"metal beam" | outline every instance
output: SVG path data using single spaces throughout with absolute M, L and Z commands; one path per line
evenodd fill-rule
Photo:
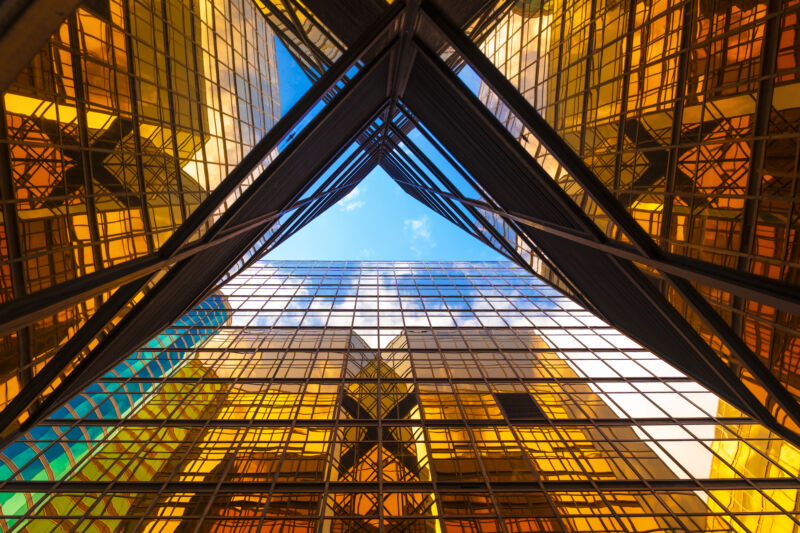
M 490 196 L 510 211 L 526 211 L 536 205 L 537 214 L 558 225 L 572 225 L 573 229 L 599 234 L 597 227 L 518 142 L 424 43 L 417 43 L 423 50 L 416 61 L 415 72 L 403 100 L 469 172 L 475 176 Z M 532 229 L 530 235 L 586 296 L 621 330 L 739 408 L 748 412 L 789 440 L 800 442 L 798 436 L 779 423 L 763 405 L 642 273 L 629 262 Z M 592 268 L 585 268 L 587 262 L 592 264 Z M 657 323 L 663 327 L 652 328 Z
M 720 267 L 707 272 L 708 263 L 688 257 L 664 253 L 661 257 L 653 258 L 645 256 L 634 246 L 614 240 L 600 241 L 587 233 L 567 227 L 552 224 L 546 221 L 518 213 L 508 212 L 491 206 L 484 202 L 472 200 L 417 184 L 407 183 L 411 186 L 453 198 L 462 203 L 494 213 L 508 220 L 517 222 L 623 259 L 637 262 L 655 269 L 665 274 L 672 274 L 701 283 L 720 288 L 733 290 L 743 290 L 738 283 L 740 273 L 732 269 Z M 758 283 L 761 279 L 753 279 L 752 283 Z M 798 306 L 798 314 L 800 314 L 800 306 Z M 794 287 L 787 287 L 788 291 Z
M 423 11 L 442 32 L 456 51 L 461 54 L 483 80 L 537 138 L 548 151 L 571 175 L 615 224 L 620 228 L 642 254 L 651 259 L 658 259 L 662 253 L 650 237 L 624 208 L 619 203 L 585 163 L 512 85 L 459 29 L 452 26 L 431 3 L 424 3 Z M 728 348 L 734 357 L 757 381 L 795 424 L 800 425 L 800 406 L 797 401 L 752 351 L 687 280 L 672 274 L 665 274 L 666 278 L 685 301 L 700 317 L 706 325 Z M 717 265 L 708 265 L 708 269 L 715 270 Z M 756 294 L 766 297 L 761 291 L 755 290 Z M 602 235 L 594 228 L 595 234 Z M 769 426 L 777 422 L 773 419 Z M 793 298 L 797 293 L 792 291 Z M 795 438 L 800 437 L 792 432 Z
M 311 122 L 281 152 L 270 165 L 221 217 L 203 238 L 206 242 L 226 229 L 265 214 L 281 204 L 285 205 L 301 195 L 309 179 L 326 163 L 337 156 L 339 150 L 353 142 L 353 138 L 385 105 L 382 85 L 387 69 L 386 48 L 370 64 L 363 68 Z M 99 344 L 58 386 L 42 403 L 42 407 L 30 416 L 24 427 L 37 423 L 64 402 L 113 367 L 194 305 L 253 243 L 262 235 L 266 228 L 260 227 L 233 238 L 210 253 L 197 254 L 175 266 Z
M 50 37 L 57 32 L 62 22 L 70 16 L 81 3 L 81 0 L 3 0 L 0 4 L 0 55 L 3 59 L 3 67 L 0 71 L 0 92 L 5 92 L 18 76 L 47 43 Z
M 556 492 L 565 491 L 593 493 L 597 490 L 635 492 L 640 490 L 650 495 L 653 490 L 665 491 L 746 490 L 760 489 L 765 490 L 800 490 L 800 481 L 794 478 L 752 478 L 702 479 L 603 480 L 490 481 L 492 490 L 498 492 L 537 492 L 542 490 Z M 236 493 L 260 493 L 269 491 L 269 486 L 261 483 L 244 482 L 152 481 L 21 481 L 13 480 L 0 485 L 0 492 L 75 493 L 211 493 L 221 492 Z M 430 493 L 435 490 L 450 493 L 485 491 L 486 487 L 483 482 L 445 481 L 390 481 L 356 482 L 329 481 L 325 482 L 275 482 L 274 491 L 284 493 L 322 492 L 327 488 L 330 493 L 350 493 L 377 492 L 380 484 L 385 492 L 417 492 Z M 286 518 L 274 518 L 281 521 Z
M 309 90 L 243 159 L 240 163 L 172 235 L 158 252 L 166 258 L 177 252 L 197 231 L 239 185 L 294 129 L 324 96 L 339 83 L 341 78 L 390 31 L 402 8 L 394 6 L 359 40 L 359 44 L 343 55 L 323 78 Z M 219 261 L 231 262 L 225 254 L 254 239 L 246 231 L 222 243 L 215 254 L 197 254 L 173 267 L 144 297 L 78 366 L 64 378 L 58 388 L 48 398 L 57 404 L 66 398 L 55 393 L 64 393 L 81 381 L 77 378 L 78 369 L 85 371 L 95 363 L 99 353 L 120 341 L 117 337 L 125 326 L 137 321 L 144 323 L 126 331 L 123 337 L 125 348 L 111 348 L 119 357 L 123 357 L 157 333 L 168 322 L 178 317 L 180 312 L 151 311 L 143 314 L 142 309 L 155 300 L 168 300 L 175 306 L 185 298 L 196 299 L 202 290 L 192 295 L 187 282 L 170 284 L 176 277 L 177 268 L 202 256 L 209 265 Z M 84 347 L 96 335 L 127 301 L 120 301 L 124 291 L 131 298 L 136 292 L 118 290 L 107 303 L 98 310 L 73 338 L 64 345 L 45 367 L 0 414 L 0 427 L 6 427 L 6 435 L 15 428 L 18 417 L 27 409 L 30 402 L 22 399 L 38 398 Z M 283 159 L 316 129 L 322 119 L 336 110 L 336 100 L 323 109 L 289 144 L 269 167 L 275 172 L 277 160 Z M 229 226 L 236 210 L 228 209 L 200 239 L 208 241 Z M 246 202 L 252 195 L 252 185 L 237 199 L 237 205 Z M 39 411 L 27 419 L 26 425 L 34 423 L 47 411 Z M 234 225 L 263 214 L 265 202 L 256 209 L 261 213 L 236 221 Z M 364 66 L 355 77 L 363 79 L 369 69 Z M 345 91 L 359 83 L 355 80 L 346 86 Z M 143 278 L 130 284 L 144 286 Z M 266 178 L 263 174 L 255 183 L 263 183 Z M 203 266 L 204 275 L 210 275 L 209 270 Z M 250 231 L 259 232 L 260 227 Z

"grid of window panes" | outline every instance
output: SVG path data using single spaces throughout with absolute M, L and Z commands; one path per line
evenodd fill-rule
M 483 51 L 580 155 L 637 221 L 664 250 L 797 285 L 800 271 L 800 224 L 798 196 L 800 169 L 800 110 L 796 96 L 800 90 L 800 1 L 748 2 L 670 0 L 625 2 L 585 0 L 518 3 L 482 44 Z M 800 317 L 702 284 L 697 289 L 795 396 L 800 397 Z M 480 97 L 611 238 L 621 235 L 579 185 L 562 170 L 485 85 Z M 661 285 L 665 295 L 736 371 L 757 396 L 766 396 L 754 378 L 732 361 L 722 342 L 670 286 Z M 767 399 L 769 408 L 780 410 Z
M 5 530 L 56 531 L 194 530 L 219 531 L 798 531 L 799 452 L 550 287 L 510 263 L 269 262 L 262 259 L 0 454 L 0 520 Z
M 175 0 L 99 0 L 85 3 L 69 17 L 2 96 L 0 139 L 0 164 L 8 168 L 10 197 L 3 196 L 3 222 L 0 226 L 0 302 L 4 302 L 156 251 L 280 117 L 274 36 L 252 0 L 197 1 Z M 0 407 L 4 406 L 109 295 L 105 294 L 73 306 L 0 339 Z

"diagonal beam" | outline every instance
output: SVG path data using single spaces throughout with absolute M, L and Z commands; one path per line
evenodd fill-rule
M 673 254 L 665 254 L 652 240 L 589 168 L 585 163 L 489 60 L 459 29 L 455 27 L 430 3 L 424 3 L 423 13 L 436 24 L 457 52 L 464 57 L 482 79 L 536 137 L 623 231 L 641 251 L 643 256 L 652 260 L 665 259 L 661 256 L 668 255 L 666 263 L 683 262 L 682 277 L 694 282 L 706 284 L 795 314 L 800 314 L 800 288 L 790 284 L 695 259 L 684 262 Z
M 82 0 L 37 0 L 25 1 L 3 0 L 0 4 L 0 55 L 3 59 L 3 67 L 0 71 L 0 92 L 4 92 L 47 43 L 51 35 L 55 34 L 64 20 L 71 15 L 80 4 Z
M 271 250 L 278 246 L 308 222 L 351 191 L 375 166 L 375 161 L 369 160 L 378 148 L 378 142 L 368 138 L 368 141 L 362 144 L 362 149 L 354 151 L 323 183 L 320 188 L 325 189 L 332 183 L 338 192 L 323 201 L 314 204 L 302 213 L 302 218 L 293 229 L 285 231 L 283 227 L 271 235 L 262 243 L 258 244 L 258 249 L 254 251 L 250 258 L 245 261 L 236 270 L 240 272 L 254 263 Z M 347 147 L 342 147 L 339 155 L 326 163 L 308 183 L 309 187 L 336 162 Z M 354 160 L 358 168 L 345 171 L 344 178 L 340 176 L 342 169 L 352 164 Z M 371 130 L 372 124 L 364 127 L 358 138 L 363 136 L 365 130 Z M 297 217 L 293 217 L 286 224 L 296 222 Z M 231 276 L 227 276 L 218 283 L 223 284 Z
M 586 215 L 482 104 L 441 61 L 438 57 L 420 43 L 423 53 L 418 55 L 415 73 L 403 99 L 413 112 L 498 204 L 508 211 L 525 212 L 535 205 L 539 216 L 554 224 L 571 226 L 575 230 L 597 229 Z M 776 422 L 770 413 L 653 285 L 630 263 L 528 227 L 530 236 L 573 282 L 588 299 L 622 331 L 739 408 L 748 412 L 788 439 L 796 439 L 795 435 Z
M 430 3 L 424 3 L 423 11 L 430 21 L 440 29 L 457 53 L 461 54 L 483 80 L 515 114 L 551 154 L 585 190 L 605 213 L 625 234 L 642 254 L 651 259 L 661 258 L 661 251 L 651 238 L 619 203 L 585 163 L 512 85 L 459 29 L 455 27 Z M 672 274 L 663 275 L 712 332 L 719 337 L 739 363 L 747 370 L 796 425 L 800 425 L 800 406 L 797 401 L 763 363 L 719 315 L 710 304 L 687 280 Z M 768 418 L 761 420 L 774 428 L 776 423 L 782 428 L 771 413 Z M 598 240 L 606 238 L 595 228 Z M 708 264 L 708 269 L 714 270 L 717 266 Z M 755 294 L 762 294 L 757 288 L 753 288 Z M 792 432 L 792 439 L 799 437 Z
M 387 70 L 386 49 L 373 63 L 360 71 L 355 77 L 335 98 L 276 158 L 265 171 L 226 212 L 213 229 L 217 232 L 237 223 L 249 220 L 282 205 L 301 195 L 311 177 L 344 147 L 350 145 L 355 137 L 385 104 L 382 86 Z M 176 266 L 159 283 L 117 326 L 44 401 L 41 408 L 30 419 L 33 424 L 102 375 L 196 303 L 231 266 L 238 256 L 246 251 L 265 232 L 262 227 L 232 239 L 210 253 L 198 254 Z M 213 230 L 207 237 L 213 237 Z
M 231 261 L 263 233 L 263 228 L 257 228 L 221 243 L 213 254 L 199 253 L 173 267 L 158 283 L 60 384 L 34 416 L 27 418 L 26 426 L 30 426 L 68 398 L 74 390 L 88 384 L 101 368 L 105 368 L 136 349 L 191 306 L 215 280 L 225 272 Z M 373 116 L 368 103 L 384 96 L 382 92 L 377 96 L 372 88 L 385 79 L 385 51 L 363 68 L 311 122 L 283 150 L 267 169 L 237 200 L 201 239 L 206 242 L 225 229 L 280 209 L 296 195 L 291 186 L 307 176 L 301 170 L 319 159 L 331 155 L 323 152 L 324 148 L 341 140 L 340 136 L 325 135 L 321 130 L 340 131 L 346 140 L 347 123 L 357 122 L 359 127 Z M 161 251 L 167 258 L 179 249 L 267 155 L 274 150 L 365 53 L 369 53 L 388 32 L 402 8 L 393 8 L 361 40 L 358 46 L 347 52 L 334 66 L 273 128 L 164 244 Z M 16 427 L 15 421 L 67 366 L 85 345 L 68 342 L 45 367 L 0 414 L 0 427 Z M 116 311 L 104 305 L 75 336 L 85 342 L 95 336 Z M 134 288 L 118 298 L 113 301 L 116 306 L 122 307 L 138 288 Z M 309 144 L 309 139 L 316 139 L 320 147 L 315 151 Z M 304 158 L 291 155 L 312 150 Z M 248 203 L 254 196 L 262 200 Z M 143 278 L 131 284 L 143 284 Z M 345 100 L 350 103 L 346 106 L 339 105 Z

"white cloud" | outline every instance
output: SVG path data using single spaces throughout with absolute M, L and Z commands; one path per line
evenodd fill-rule
M 417 240 L 431 241 L 430 222 L 428 215 L 425 215 L 417 219 L 408 219 L 404 220 L 404 229 L 412 232 L 412 239 Z
M 431 228 L 430 226 L 431 222 L 428 215 L 424 215 L 417 219 L 408 219 L 404 220 L 404 230 L 411 235 L 411 243 L 408 248 L 418 256 L 422 256 L 425 248 L 432 248 L 436 246 L 436 243 L 432 237 Z
M 361 189 L 362 188 L 358 187 L 353 190 L 346 196 L 338 202 L 339 205 L 342 210 L 349 212 L 353 211 L 365 205 L 364 201 L 356 199 L 361 195 Z

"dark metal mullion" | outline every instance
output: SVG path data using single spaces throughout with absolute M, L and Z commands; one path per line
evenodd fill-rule
M 139 98 L 137 82 L 135 77 L 136 69 L 134 54 L 134 39 L 132 35 L 132 21 L 128 2 L 122 2 L 122 7 L 125 24 L 126 56 L 127 60 L 131 113 L 134 126 L 131 133 L 133 138 L 135 152 L 134 157 L 137 175 L 137 183 L 140 190 L 139 195 L 141 213 L 145 234 L 145 238 L 149 252 L 155 252 L 155 245 L 153 237 L 153 226 L 151 221 L 147 197 L 147 188 L 144 173 L 143 155 L 138 108 L 139 104 Z
M 756 101 L 756 114 L 752 133 L 753 137 L 745 203 L 742 215 L 742 227 L 737 260 L 737 270 L 748 272 L 753 260 L 751 256 L 756 235 L 756 228 L 758 224 L 758 208 L 762 177 L 766 155 L 771 113 L 778 52 L 780 42 L 781 0 L 768 0 L 767 7 L 762 51 L 760 61 L 759 83 Z M 744 332 L 744 324 L 745 302 L 734 294 L 733 303 L 733 327 L 742 337 Z M 768 355 L 768 364 L 772 363 L 772 351 Z M 773 330 L 773 340 L 776 335 Z
M 556 132 L 514 88 L 480 51 L 458 30 L 453 27 L 432 5 L 426 3 L 424 10 L 432 22 L 436 24 L 457 51 L 471 64 L 473 68 L 516 115 L 530 131 L 535 132 L 540 141 L 548 150 L 628 237 L 643 254 L 652 258 L 658 258 L 660 250 L 650 237 L 622 206 L 617 201 L 583 161 Z M 687 303 L 730 350 L 732 354 L 756 379 L 795 423 L 800 424 L 800 406 L 797 401 L 762 362 L 687 280 L 667 273 L 667 278 Z M 763 421 L 769 426 L 782 428 L 779 433 L 786 435 L 786 428 L 770 413 L 770 419 Z M 746 387 L 739 381 L 739 387 Z
M 174 96 L 174 89 L 172 81 L 172 59 L 170 55 L 170 28 L 168 19 L 167 4 L 167 0 L 161 0 L 162 20 L 162 26 L 167 92 L 167 104 L 170 122 L 171 141 L 173 152 L 177 191 L 181 213 L 181 223 L 186 221 L 188 214 L 184 194 L 177 136 Z
M 587 48 L 585 66 L 583 94 L 583 101 L 581 109 L 581 120 L 579 138 L 579 153 L 583 158 L 585 155 L 585 141 L 587 126 L 587 116 L 590 105 L 590 99 L 591 77 L 593 67 L 593 63 L 595 24 L 600 22 L 595 20 L 597 0 L 590 0 L 590 16 L 586 22 L 588 29 Z
M 628 14 L 626 21 L 626 28 L 625 47 L 620 91 L 620 103 L 619 120 L 617 132 L 617 144 L 614 162 L 613 190 L 618 191 L 620 187 L 620 177 L 623 161 L 623 147 L 625 143 L 624 121 L 626 120 L 628 109 L 629 90 L 633 51 L 633 39 L 635 30 L 636 18 L 636 10 L 637 0 L 628 0 L 627 4 Z M 663 227 L 663 216 L 662 218 L 662 229 Z
M 752 478 L 748 480 L 733 478 L 729 479 L 703 479 L 702 485 L 691 479 L 668 479 L 648 480 L 646 484 L 641 480 L 595 480 L 591 482 L 584 480 L 542 480 L 542 485 L 549 491 L 591 492 L 596 488 L 602 491 L 651 491 L 740 490 L 752 490 L 753 485 L 762 490 L 798 490 L 798 481 L 792 478 Z M 0 487 L 0 493 L 15 492 L 47 492 L 51 491 L 75 493 L 100 493 L 109 486 L 109 482 L 65 481 L 21 481 L 13 480 Z M 170 482 L 140 481 L 126 481 L 113 484 L 112 491 L 126 493 L 153 493 L 159 491 L 166 493 L 208 493 L 217 490 L 217 482 L 176 481 Z M 473 492 L 487 483 L 495 493 L 538 491 L 540 485 L 535 481 L 514 481 L 506 482 L 490 481 L 483 482 L 438 481 L 441 490 L 447 492 Z M 405 490 L 431 492 L 433 485 L 431 481 L 385 481 L 384 485 L 393 491 Z M 299 486 L 294 482 L 275 482 L 275 492 L 308 492 L 323 488 L 325 481 L 304 483 Z M 330 482 L 332 492 L 347 492 L 362 493 L 370 487 L 379 486 L 377 482 Z M 265 488 L 262 484 L 243 482 L 223 482 L 218 491 L 223 492 L 263 492 Z
M 4 99 L 0 97 L 0 201 L 2 201 L 3 226 L 5 235 L 7 259 L 10 272 L 12 294 L 15 301 L 25 296 L 28 292 L 26 285 L 19 222 L 17 215 L 11 161 L 7 123 L 7 115 L 5 110 Z M 30 327 L 22 327 L 17 332 L 17 347 L 18 367 L 20 384 L 24 386 L 33 378 L 32 363 Z
M 660 238 L 662 247 L 666 248 L 670 235 L 676 183 L 680 153 L 678 146 L 680 142 L 686 96 L 688 72 L 690 60 L 690 49 L 693 33 L 694 1 L 690 0 L 683 6 L 680 47 L 677 72 L 675 102 L 673 113 L 672 127 L 668 158 L 668 167 L 666 171 L 666 177 L 665 192 L 661 219 Z M 619 131 L 625 131 L 621 123 Z
M 103 266 L 98 220 L 95 199 L 91 158 L 89 152 L 88 127 L 86 119 L 85 87 L 82 68 L 83 62 L 80 51 L 81 47 L 77 14 L 73 14 L 67 21 L 74 86 L 76 111 L 76 119 L 80 145 L 79 149 L 81 170 L 83 174 L 83 184 L 85 192 L 85 201 L 88 229 L 91 241 L 90 245 L 93 253 L 93 263 L 95 270 L 101 270 Z

